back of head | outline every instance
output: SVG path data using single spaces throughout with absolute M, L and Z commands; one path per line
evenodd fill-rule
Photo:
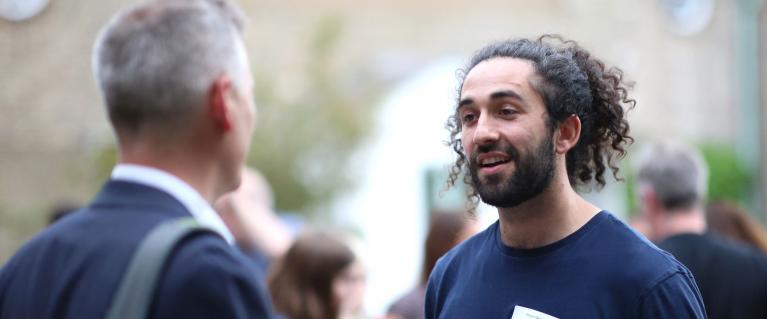
M 281 313 L 293 319 L 313 319 L 336 318 L 339 312 L 338 305 L 334 299 L 332 283 L 335 277 L 356 260 L 354 252 L 340 239 L 327 232 L 312 231 L 303 234 L 298 237 L 282 259 L 273 266 L 268 285 L 276 310 Z
M 640 152 L 636 167 L 636 178 L 639 188 L 650 188 L 660 204 L 667 211 L 692 208 L 699 205 L 706 196 L 708 177 L 708 168 L 700 152 L 690 146 L 677 142 L 663 142 L 649 145 Z
M 158 138 L 173 138 L 201 110 L 209 89 L 216 77 L 226 73 L 241 90 L 245 88 L 242 80 L 247 69 L 247 59 L 240 36 L 242 25 L 242 16 L 236 8 L 224 0 L 155 0 L 138 5 L 118 13 L 102 30 L 94 48 L 93 63 L 94 72 L 103 96 L 110 120 L 121 142 L 147 132 Z
M 461 91 L 466 75 L 477 65 L 488 60 L 498 58 L 512 58 L 525 60 L 532 63 L 536 72 L 535 77 L 530 83 L 544 102 L 548 116 L 548 127 L 553 130 L 559 124 L 572 116 L 577 116 L 582 124 L 578 143 L 566 153 L 566 168 L 570 184 L 576 186 L 589 185 L 593 181 L 598 188 L 605 185 L 604 173 L 609 169 L 617 179 L 619 169 L 615 161 L 626 155 L 625 146 L 633 141 L 629 134 L 629 125 L 624 113 L 635 106 L 635 101 L 627 96 L 631 84 L 624 81 L 621 69 L 607 66 L 575 42 L 555 35 L 545 35 L 535 40 L 525 39 L 516 39 L 492 43 L 478 51 L 463 70 L 459 91 Z M 458 156 L 457 160 L 450 173 L 449 184 L 453 184 L 461 171 L 468 163 L 460 142 L 461 122 L 457 110 L 448 120 L 447 127 L 450 131 L 449 143 Z M 467 173 L 464 180 L 471 186 Z

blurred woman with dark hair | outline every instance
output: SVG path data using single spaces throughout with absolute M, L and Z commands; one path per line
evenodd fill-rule
M 729 201 L 717 200 L 708 204 L 706 208 L 706 216 L 709 232 L 721 235 L 726 238 L 748 244 L 759 250 L 763 253 L 767 254 L 767 234 L 763 226 L 749 215 L 737 204 Z
M 340 239 L 327 232 L 311 231 L 298 237 L 281 260 L 274 265 L 268 284 L 275 308 L 280 313 L 290 319 L 341 319 L 352 318 L 361 311 L 365 286 L 365 276 L 363 266 L 351 248 Z

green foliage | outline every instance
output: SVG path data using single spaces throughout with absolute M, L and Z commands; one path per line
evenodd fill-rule
M 710 199 L 728 199 L 737 201 L 742 203 L 747 201 L 750 191 L 750 186 L 752 181 L 751 172 L 747 168 L 738 158 L 734 149 L 730 146 L 719 144 L 704 144 L 700 148 L 709 167 L 710 174 L 708 195 Z
M 287 94 L 280 94 L 278 88 L 280 77 L 263 70 L 256 72 L 256 96 L 258 108 L 258 121 L 248 162 L 264 173 L 274 190 L 276 207 L 281 210 L 312 214 L 313 210 L 328 202 L 335 194 L 351 185 L 351 179 L 346 175 L 349 157 L 369 132 L 371 110 L 375 102 L 379 87 L 374 79 L 366 77 L 360 69 L 340 72 L 334 63 L 334 50 L 342 39 L 343 21 L 336 16 L 321 20 L 309 42 L 306 65 L 300 79 L 305 85 L 293 85 Z

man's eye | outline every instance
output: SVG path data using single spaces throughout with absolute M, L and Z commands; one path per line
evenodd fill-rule
M 463 115 L 462 114 L 461 121 L 463 123 L 467 123 L 472 121 L 475 119 L 475 115 L 472 113 L 467 113 Z
M 502 108 L 499 113 L 502 115 L 507 116 L 513 115 L 517 113 L 513 108 Z

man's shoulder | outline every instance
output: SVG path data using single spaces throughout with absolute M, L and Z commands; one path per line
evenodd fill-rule
M 170 275 L 182 275 L 186 274 L 191 275 L 197 278 L 209 276 L 219 276 L 223 274 L 236 274 L 245 271 L 249 271 L 253 265 L 247 261 L 243 254 L 239 252 L 218 235 L 206 232 L 193 235 L 179 243 L 170 259 L 169 269 Z
M 446 267 L 452 264 L 460 263 L 464 261 L 476 260 L 489 252 L 489 250 L 492 246 L 498 222 L 492 224 L 484 230 L 465 240 L 451 249 L 438 260 L 436 267 Z
M 643 236 L 612 215 L 608 215 L 607 221 L 598 234 L 597 242 L 591 247 L 598 253 L 605 262 L 601 263 L 610 269 L 609 273 L 621 280 L 626 280 L 642 286 L 649 286 L 677 273 L 688 273 L 687 269 L 669 253 L 659 248 Z M 613 261 L 621 260 L 618 264 Z M 624 266 L 631 265 L 631 267 Z
M 637 300 L 641 316 L 662 318 L 679 317 L 702 317 L 702 302 L 693 278 L 689 270 L 669 253 L 661 249 L 611 214 L 607 221 L 594 238 L 590 246 L 590 255 L 601 255 L 593 270 L 608 290 L 631 300 Z
M 219 236 L 208 233 L 203 233 L 184 240 L 173 253 L 158 287 L 157 317 L 190 317 L 188 311 L 197 311 L 196 317 L 217 313 L 225 317 L 267 317 L 271 311 L 264 283 L 259 280 L 257 275 L 258 269 L 233 247 L 229 245 Z M 205 299 L 206 303 L 186 309 L 178 305 Z
M 483 231 L 462 242 L 438 259 L 429 277 L 427 290 L 442 289 L 447 289 L 456 284 L 457 281 L 466 280 L 466 276 L 461 276 L 460 273 L 472 272 L 469 270 L 480 266 L 484 263 L 489 262 L 488 259 L 493 259 L 488 255 L 492 254 L 492 248 L 497 221 Z
M 470 269 L 476 267 L 481 267 L 480 264 L 487 262 L 487 258 L 490 251 L 494 234 L 494 228 L 497 227 L 497 222 L 483 231 L 466 240 L 450 250 L 438 260 L 432 271 L 428 281 L 425 299 L 425 308 L 426 316 L 430 318 L 439 313 L 448 295 L 455 285 L 460 285 L 460 281 L 465 283 L 468 279 L 464 274 L 473 273 Z
M 673 266 L 678 264 L 670 254 L 664 251 L 635 230 L 613 215 L 609 214 L 607 222 L 600 235 L 602 237 L 600 241 L 604 243 L 605 248 L 608 249 L 613 257 L 619 257 L 646 260 L 651 264 L 656 264 L 661 267 Z

